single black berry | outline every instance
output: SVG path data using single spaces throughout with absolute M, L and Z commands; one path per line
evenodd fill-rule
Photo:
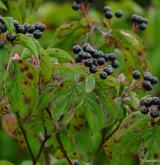
M 76 63 L 81 63 L 82 62 L 82 58 L 78 55 L 76 55 L 75 60 Z
M 104 58 L 106 62 L 109 60 L 109 56 L 106 54 L 105 53 L 102 57 Z
M 101 57 L 101 59 L 100 57 L 97 61 L 98 65 L 102 66 L 103 65 L 105 64 L 105 59 Z
M 84 65 L 87 67 L 91 67 L 93 63 L 93 60 L 91 59 L 87 59 L 84 61 Z
M 76 45 L 72 47 L 72 51 L 76 54 L 79 54 L 77 53 L 81 52 L 81 47 L 78 45 Z
M 93 47 L 89 45 L 85 48 L 85 51 L 91 54 L 93 54 L 95 51 Z
M 86 53 L 84 51 L 80 51 L 78 54 L 81 59 L 84 59 L 84 57 Z
M 158 78 L 156 77 L 152 77 L 150 80 L 151 84 L 155 85 L 156 84 L 158 83 Z
M 155 118 L 159 116 L 159 111 L 157 110 L 151 110 L 150 112 L 150 116 L 153 118 Z
M 106 79 L 107 77 L 107 73 L 105 72 L 101 72 L 100 75 L 101 80 L 102 79 Z
M 108 57 L 109 60 L 112 61 L 116 60 L 116 54 L 114 53 L 110 53 Z
M 39 31 L 44 32 L 46 28 L 45 25 L 46 24 L 38 23 L 35 25 L 35 29 L 37 30 L 41 30 Z
M 72 9 L 76 11 L 80 9 L 80 4 L 81 3 L 73 2 L 72 7 Z
M 97 71 L 97 67 L 94 65 L 92 65 L 89 69 L 90 73 L 96 73 Z
M 120 10 L 119 10 L 115 12 L 115 16 L 118 18 L 121 18 L 123 16 L 123 12 Z
M 112 61 L 112 64 L 111 64 L 113 68 L 118 68 L 119 66 L 119 62 L 116 60 Z
M 29 33 L 33 33 L 35 30 L 35 26 L 33 25 L 29 25 L 27 29 L 28 34 Z
M 112 10 L 110 7 L 106 6 L 105 6 L 103 10 L 105 11 L 103 12 L 112 11 Z
M 89 59 L 92 58 L 91 54 L 90 54 L 86 52 L 85 53 L 83 58 L 85 59 Z
M 96 66 L 98 66 L 97 59 L 93 59 L 93 64 Z
M 143 85 L 143 88 L 147 91 L 149 91 L 153 89 L 152 85 L 150 81 L 145 80 L 142 85 Z
M 19 26 L 19 22 L 17 20 L 13 20 L 13 24 L 16 30 L 17 30 Z
M 152 77 L 152 74 L 149 72 L 145 72 L 143 75 L 144 80 L 151 81 Z
M 111 19 L 113 16 L 112 11 L 107 11 L 105 12 L 105 16 L 107 19 Z
M 142 23 L 139 25 L 139 29 L 142 31 L 145 30 L 147 25 L 145 24 L 147 23 Z
M 6 36 L 7 40 L 11 42 L 15 40 L 16 39 L 16 35 L 11 33 L 8 33 Z
M 16 28 L 16 32 L 19 33 L 25 34 L 26 32 L 26 30 L 24 26 L 20 25 Z
M 100 54 L 99 51 L 95 51 L 92 55 L 92 57 L 97 59 L 100 58 Z
M 83 51 L 86 51 L 87 47 L 92 46 L 88 43 L 85 43 L 85 45 L 84 43 L 82 47 Z
M 152 105 L 160 105 L 160 98 L 158 97 L 153 97 L 152 100 Z
M 30 24 L 26 23 L 24 23 L 23 26 L 25 28 L 26 32 L 27 32 L 30 26 Z
M 141 73 L 137 70 L 133 71 L 133 75 L 132 73 L 133 78 L 137 80 L 138 79 L 140 79 L 141 75 Z
M 149 109 L 145 106 L 142 106 L 140 109 L 141 113 L 144 114 L 148 114 L 149 113 Z
M 107 66 L 108 67 L 106 67 L 102 70 L 107 73 L 108 76 L 113 74 L 113 72 L 112 68 Z
M 33 35 L 35 39 L 39 39 L 41 37 L 42 33 L 40 30 L 35 30 L 33 33 Z
M 7 28 L 5 24 L 1 23 L 0 25 L 0 29 L 2 33 L 5 33 L 7 30 Z

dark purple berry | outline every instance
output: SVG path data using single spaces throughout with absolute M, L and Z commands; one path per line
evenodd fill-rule
M 118 18 L 121 18 L 123 16 L 123 12 L 120 10 L 119 10 L 115 12 L 115 16 Z
M 97 67 L 94 65 L 92 65 L 89 69 L 90 73 L 96 73 L 97 71 Z
M 83 58 L 85 59 L 89 59 L 93 57 L 88 53 L 86 51 Z
M 0 29 L 2 33 L 5 33 L 7 30 L 7 28 L 5 24 L 1 23 L 0 25 Z
M 92 46 L 88 43 L 85 43 L 85 45 L 84 43 L 82 47 L 83 51 L 86 51 L 87 47 Z
M 145 90 L 147 91 L 151 91 L 153 89 L 152 85 L 150 81 L 145 80 L 142 85 Z
M 100 57 L 97 61 L 98 65 L 102 66 L 103 65 L 105 64 L 105 59 L 101 57 L 101 59 Z
M 42 32 L 39 30 L 35 30 L 33 33 L 34 38 L 37 39 L 41 38 Z
M 76 11 L 80 9 L 80 4 L 81 3 L 73 2 L 72 7 L 72 9 Z
M 140 79 L 141 75 L 141 73 L 137 70 L 133 71 L 133 75 L 132 73 L 133 78 L 137 80 L 138 79 Z
M 45 25 L 46 24 L 38 23 L 35 25 L 35 29 L 37 30 L 41 30 L 39 31 L 44 32 L 46 28 Z
M 25 26 L 19 25 L 17 29 L 16 30 L 17 33 L 20 33 L 25 34 L 26 31 L 24 27 Z
M 16 35 L 11 33 L 8 33 L 6 36 L 6 37 L 8 41 L 12 42 L 16 39 Z
M 105 16 L 107 19 L 111 19 L 113 16 L 112 11 L 107 11 L 105 12 Z
M 152 77 L 150 80 L 151 84 L 155 85 L 156 84 L 158 83 L 158 78 L 156 77 Z
M 139 29 L 142 31 L 144 31 L 145 30 L 147 25 L 145 24 L 147 23 L 142 23 L 139 25 Z
M 153 118 L 155 118 L 159 116 L 159 111 L 157 110 L 151 110 L 150 112 L 150 116 Z
M 103 10 L 105 11 L 103 12 L 112 11 L 112 10 L 110 7 L 106 6 L 105 6 Z
M 72 47 L 72 51 L 76 54 L 80 53 L 81 51 L 81 47 L 78 45 L 76 45 Z
M 91 59 L 87 59 L 84 61 L 84 65 L 87 67 L 91 67 L 93 63 L 93 60 Z
M 35 30 L 35 26 L 33 25 L 29 25 L 28 29 L 27 27 L 27 32 L 29 33 L 33 33 Z
M 142 106 L 140 109 L 141 113 L 144 114 L 148 114 L 149 113 L 149 109 L 145 106 Z
M 116 60 L 114 60 L 111 65 L 112 65 L 113 68 L 118 68 L 119 66 L 119 62 Z
M 108 57 L 109 60 L 111 61 L 115 61 L 116 59 L 116 54 L 114 53 L 110 53 Z
M 75 60 L 76 63 L 81 63 L 82 61 L 81 57 L 78 55 L 76 55 Z
M 108 67 L 106 67 L 102 70 L 107 73 L 108 76 L 113 74 L 113 72 L 112 68 L 107 66 Z
M 107 77 L 107 73 L 105 72 L 101 72 L 100 75 L 101 80 L 102 79 L 106 79 Z

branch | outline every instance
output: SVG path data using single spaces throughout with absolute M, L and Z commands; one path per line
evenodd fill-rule
M 30 145 L 29 142 L 28 137 L 27 139 L 27 135 L 22 125 L 21 125 L 19 113 L 17 111 L 16 115 L 17 115 L 19 125 L 25 140 L 27 147 L 32 159 L 34 165 L 36 165 L 35 162 L 34 156 Z
M 60 146 L 62 152 L 65 157 L 70 165 L 73 165 L 72 161 L 69 156 L 66 150 L 65 149 L 63 144 L 61 140 L 60 133 L 59 131 L 56 135 L 57 140 Z
M 45 146 L 45 144 L 50 137 L 51 136 L 46 136 L 42 142 L 38 153 L 35 159 L 35 161 L 37 161 L 41 155 Z

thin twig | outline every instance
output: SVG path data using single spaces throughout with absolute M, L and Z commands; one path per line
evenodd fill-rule
M 33 165 L 37 165 L 34 163 L 36 163 L 34 157 L 34 155 L 32 151 L 31 147 L 29 143 L 29 141 L 27 137 L 27 135 L 22 125 L 21 125 L 19 113 L 17 112 L 16 114 L 18 119 L 19 125 L 25 140 L 27 147 L 32 159 L 33 163 Z
M 59 131 L 56 135 L 57 140 L 60 146 L 62 152 L 66 159 L 70 165 L 73 165 L 72 161 L 64 147 L 64 146 L 61 140 L 60 133 Z

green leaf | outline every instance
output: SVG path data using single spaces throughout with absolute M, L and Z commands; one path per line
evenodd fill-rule
M 20 60 L 13 60 L 9 69 L 9 72 L 6 83 L 7 91 L 7 95 L 10 103 L 10 107 L 13 112 L 15 112 L 19 111 L 20 115 L 20 116 L 24 117 L 29 114 L 33 112 L 35 109 L 36 105 L 38 101 L 38 87 L 39 77 L 37 72 L 32 64 L 27 61 L 19 59 Z
M 18 34 L 16 38 L 17 44 L 23 45 L 23 46 L 27 48 L 32 52 L 35 57 L 38 57 L 39 53 L 38 50 L 37 45 L 32 38 L 22 34 Z
M 14 164 L 6 160 L 0 160 L 0 165 L 14 165 Z
M 89 93 L 93 91 L 95 86 L 95 77 L 94 79 L 93 75 L 89 75 L 86 80 L 86 82 L 85 89 L 87 93 Z
M 41 48 L 41 54 L 40 59 L 41 57 L 40 67 L 39 69 L 43 79 L 44 83 L 47 83 L 52 78 L 53 70 L 53 63 L 51 58 L 45 50 Z
M 1 0 L 0 2 L 0 9 L 8 10 L 7 9 L 7 8 Z
M 61 49 L 57 48 L 48 48 L 47 50 L 46 48 L 46 52 L 50 55 L 50 57 L 56 58 L 60 61 L 59 62 L 69 61 L 73 60 L 72 59 L 71 55 L 67 52 Z
M 14 33 L 15 31 L 15 29 L 13 23 L 13 18 L 11 17 L 2 17 L 3 20 L 7 28 L 7 29 L 10 33 Z
M 27 160 L 23 162 L 22 161 L 21 165 L 33 165 L 33 162 L 29 160 Z M 38 162 L 36 165 L 40 165 Z

